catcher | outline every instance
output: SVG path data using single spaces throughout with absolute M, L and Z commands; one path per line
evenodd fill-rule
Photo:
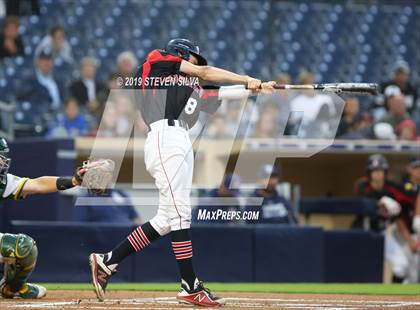
M 8 156 L 9 150 L 6 140 L 0 137 L 0 199 L 4 200 L 8 199 L 19 200 L 30 194 L 42 194 L 55 192 L 65 190 L 86 183 L 89 190 L 96 192 L 102 192 L 107 181 L 110 177 L 108 172 L 110 168 L 113 169 L 113 162 L 106 160 L 90 162 L 86 161 L 82 167 L 77 168 L 74 177 L 42 176 L 34 179 L 18 177 L 12 174 L 8 173 L 10 166 L 11 160 Z M 27 298 L 43 298 L 46 294 L 46 288 L 40 285 L 29 283 L 27 282 L 29 277 L 35 268 L 37 259 L 38 251 L 35 241 L 30 237 L 24 234 L 12 234 L 0 232 L 0 263 L 4 263 L 4 273 L 0 283 L 1 294 L 3 298 L 12 298 L 16 297 Z

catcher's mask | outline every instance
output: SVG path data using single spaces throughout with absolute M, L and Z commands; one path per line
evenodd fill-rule
M 8 156 L 9 150 L 7 142 L 4 138 L 0 138 L 0 182 L 5 184 L 6 180 L 8 171 L 10 167 L 11 161 L 11 160 Z
M 181 38 L 177 38 L 169 41 L 165 49 L 168 53 L 173 55 L 178 56 L 187 61 L 189 61 L 189 54 L 190 54 L 194 55 L 197 59 L 198 63 L 198 65 L 203 66 L 207 65 L 207 61 L 200 53 L 199 46 L 190 41 L 191 40 Z

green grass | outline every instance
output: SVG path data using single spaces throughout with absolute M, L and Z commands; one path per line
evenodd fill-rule
M 402 284 L 321 284 L 303 283 L 295 284 L 273 283 L 206 283 L 206 285 L 214 291 L 231 292 L 263 292 L 286 293 L 300 293 L 323 294 L 353 294 L 376 295 L 420 295 L 420 284 L 400 285 Z M 180 287 L 178 283 L 111 283 L 107 290 L 147 291 L 177 291 Z M 91 290 L 93 286 L 89 283 L 43 283 L 50 290 Z

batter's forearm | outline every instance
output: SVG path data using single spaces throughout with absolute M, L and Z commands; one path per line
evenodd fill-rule
M 204 66 L 200 77 L 201 78 L 206 81 L 220 83 L 227 83 L 247 85 L 249 77 L 250 76 L 237 74 L 220 68 L 210 66 L 206 66 L 205 68 Z

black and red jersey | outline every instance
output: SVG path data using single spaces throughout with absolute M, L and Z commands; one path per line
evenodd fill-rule
M 180 71 L 180 66 L 183 58 L 169 54 L 163 50 L 154 50 L 148 54 L 144 62 L 139 69 L 135 77 L 139 81 L 136 85 L 136 97 L 144 120 L 148 125 L 154 122 L 162 119 L 175 120 L 183 120 L 187 122 L 190 128 L 194 125 L 198 118 L 200 111 L 209 112 L 214 112 L 217 108 L 219 104 L 217 86 L 210 90 L 204 89 L 199 84 L 198 78 L 194 77 L 188 77 Z
M 356 194 L 358 197 L 371 198 L 377 200 L 381 199 L 384 195 L 392 198 L 400 203 L 400 204 L 405 203 L 411 203 L 410 198 L 406 194 L 400 185 L 396 183 L 389 180 L 385 180 L 383 188 L 379 190 L 376 190 L 372 188 L 368 179 L 363 177 L 356 185 Z
M 408 181 L 403 183 L 402 189 L 408 199 L 403 203 L 401 204 L 402 208 L 399 218 L 401 218 L 405 223 L 407 227 L 413 235 L 414 231 L 412 226 L 414 215 L 415 215 L 416 201 L 418 199 L 420 199 L 420 185 Z
M 361 178 L 356 184 L 356 196 L 363 198 L 370 198 L 379 201 L 382 197 L 386 196 L 391 198 L 397 201 L 402 207 L 402 212 L 404 212 L 405 208 L 413 204 L 413 199 L 403 190 L 402 186 L 396 183 L 389 180 L 385 180 L 383 188 L 379 190 L 372 188 L 368 179 L 369 178 Z M 386 228 L 386 224 L 389 219 L 383 217 L 378 213 L 377 217 L 371 219 L 370 224 L 371 228 L 378 231 Z M 357 219 L 360 221 L 362 219 Z

